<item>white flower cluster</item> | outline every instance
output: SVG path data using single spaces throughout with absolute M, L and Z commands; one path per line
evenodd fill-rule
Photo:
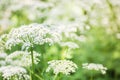
M 89 63 L 85 63 L 81 65 L 83 66 L 83 68 L 90 70 L 100 71 L 102 74 L 106 74 L 106 70 L 108 69 L 101 64 Z
M 116 36 L 117 39 L 120 39 L 120 33 L 117 33 Z
M 9 49 L 11 49 L 11 47 L 17 45 L 17 44 L 21 44 L 23 45 L 22 48 L 25 49 L 30 49 L 28 48 L 33 47 L 34 44 L 41 45 L 46 44 L 44 43 L 49 43 L 50 45 L 57 42 L 61 39 L 61 37 L 57 32 L 53 31 L 46 26 L 48 25 L 38 24 L 32 24 L 28 25 L 22 26 L 19 28 L 13 29 L 8 35 L 8 41 L 6 43 L 6 47 Z
M 29 78 L 29 75 L 27 75 L 27 72 L 24 68 L 16 66 L 2 66 L 4 67 L 0 67 L 0 73 L 1 73 L 3 78 L 5 79 L 3 80 L 12 80 L 10 79 L 15 80 L 29 80 L 30 76 Z
M 63 46 L 68 47 L 70 49 L 75 49 L 80 47 L 74 42 L 61 42 L 60 45 Z
M 0 53 L 0 59 L 4 59 L 8 56 L 7 55 L 6 53 Z
M 48 62 L 49 65 L 47 69 L 46 68 L 46 72 L 48 72 L 52 69 L 55 75 L 56 74 L 62 73 L 68 75 L 71 73 L 75 72 L 76 68 L 77 70 L 77 65 L 71 61 L 67 60 L 53 60 Z
M 29 52 L 25 51 L 16 51 L 12 53 L 6 57 L 6 62 L 11 65 L 20 66 L 27 67 L 31 66 L 32 62 L 31 64 L 31 56 Z M 40 54 L 34 51 L 33 53 L 34 57 L 34 63 L 37 64 L 40 60 L 39 61 Z
M 86 28 L 85 30 L 86 26 L 85 25 L 81 23 L 81 24 L 75 22 L 73 23 L 72 21 L 71 23 L 63 24 L 56 24 L 51 26 L 52 30 L 53 28 L 55 32 L 56 31 L 62 35 L 64 37 L 62 38 L 63 40 L 67 38 L 68 39 L 73 40 L 71 41 L 76 40 L 82 42 L 86 40 L 86 37 L 85 36 L 80 34 L 75 34 L 77 33 L 81 33 L 85 32 Z
M 0 66 L 5 66 L 6 64 L 5 58 L 7 57 L 7 54 L 2 52 L 1 54 L 0 52 Z
M 0 21 L 0 28 L 1 26 L 2 30 L 5 30 L 9 28 L 8 26 L 14 24 L 16 24 L 15 21 L 10 19 L 14 13 L 12 12 L 16 12 L 20 11 L 20 13 L 24 12 L 25 11 L 27 15 L 25 15 L 30 21 L 34 21 L 38 18 L 41 18 L 42 15 L 42 17 L 45 16 L 46 12 L 45 15 L 41 10 L 45 9 L 43 10 L 47 10 L 54 5 L 52 4 L 54 3 L 49 2 L 45 2 L 40 0 L 22 0 L 21 2 L 17 0 L 8 0 L 10 1 L 6 0 L 0 0 L 0 6 L 1 4 L 0 12 L 1 10 L 0 16 L 1 20 Z M 35 13 L 30 13 L 33 12 Z M 2 15 L 3 14 L 5 15 Z

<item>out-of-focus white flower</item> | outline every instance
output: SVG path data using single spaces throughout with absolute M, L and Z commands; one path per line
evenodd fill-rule
M 6 65 L 6 61 L 4 60 L 0 60 L 0 66 L 5 66 Z
M 0 73 L 1 73 L 3 78 L 6 80 L 11 80 L 13 78 L 16 80 L 29 80 L 29 75 L 28 77 L 27 72 L 24 68 L 16 66 L 2 66 L 4 67 L 0 67 Z
M 7 55 L 6 53 L 0 53 L 0 59 L 4 59 L 8 56 Z
M 86 69 L 91 70 L 99 71 L 103 74 L 106 74 L 106 70 L 108 69 L 101 64 L 89 63 L 85 63 L 81 65 L 83 66 L 82 67 Z
M 62 35 L 64 36 L 62 38 L 63 40 L 67 38 L 68 39 L 73 40 L 82 41 L 82 42 L 86 40 L 86 37 L 83 35 L 79 35 L 75 33 L 81 33 L 85 31 L 85 27 L 84 26 L 86 25 L 82 24 L 74 23 L 71 23 L 67 24 L 58 24 L 50 26 L 52 27 L 52 30 L 53 28 L 55 32 L 56 31 Z
M 50 28 L 46 26 L 48 25 L 38 24 L 33 24 L 29 25 L 22 26 L 19 28 L 14 29 L 9 33 L 8 37 L 8 41 L 6 43 L 6 47 L 9 49 L 11 49 L 11 47 L 17 45 L 17 44 L 21 44 L 23 45 L 22 48 L 26 48 L 27 49 L 31 47 L 33 47 L 34 44 L 41 45 L 46 44 L 44 43 L 49 43 L 50 45 L 54 43 L 59 42 L 60 39 L 61 41 L 61 36 L 56 32 L 50 29 L 48 29 Z
M 109 0 L 111 4 L 116 6 L 120 6 L 120 0 L 116 0 L 112 1 L 114 0 Z
M 70 49 L 75 49 L 80 47 L 74 42 L 61 42 L 60 45 L 63 46 L 68 47 Z
M 67 60 L 53 60 L 48 62 L 49 65 L 47 69 L 46 68 L 46 72 L 48 72 L 52 69 L 55 75 L 56 74 L 62 73 L 68 75 L 71 73 L 74 73 L 76 71 L 77 67 L 77 65 L 71 61 Z
M 48 9 L 53 6 L 53 3 L 49 2 L 45 2 L 40 0 L 21 0 L 21 2 L 17 0 L 8 0 L 10 1 L 6 0 L 0 0 L 1 9 L 0 10 L 1 11 L 0 16 L 1 20 L 0 21 L 0 27 L 2 27 L 2 29 L 6 30 L 8 27 L 14 23 L 14 19 L 12 22 L 11 18 L 11 16 L 12 18 L 14 13 L 12 12 L 16 12 L 19 11 L 24 12 L 25 11 L 27 15 L 26 16 L 28 19 L 33 21 L 34 20 L 37 18 L 39 18 L 43 15 L 45 14 L 41 11 L 43 9 L 47 11 L 47 9 Z M 30 15 L 31 12 L 33 12 L 35 13 Z
M 29 52 L 23 51 L 16 51 L 12 53 L 6 57 L 6 61 L 7 63 L 12 65 L 19 66 L 27 67 L 31 66 L 32 62 L 31 64 L 31 56 Z M 40 57 L 40 54 L 34 51 L 33 53 L 34 57 L 33 55 L 34 59 L 34 63 L 36 64 L 41 60 L 37 59 Z
M 116 35 L 117 39 L 120 39 L 120 33 L 117 33 Z
M 7 57 L 7 54 L 3 52 L 0 52 L 0 66 L 5 66 L 6 64 L 5 58 Z

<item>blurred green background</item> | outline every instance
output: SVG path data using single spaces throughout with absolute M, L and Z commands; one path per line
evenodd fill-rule
M 70 41 L 74 42 L 78 44 L 80 48 L 69 51 L 70 55 L 73 57 L 69 58 L 74 62 L 80 67 L 77 71 L 77 72 L 69 76 L 66 76 L 61 74 L 59 78 L 59 80 L 89 80 L 90 75 L 89 71 L 87 71 L 83 70 L 81 66 L 82 64 L 87 62 L 94 63 L 98 63 L 102 64 L 108 68 L 107 73 L 106 75 L 99 74 L 95 74 L 94 79 L 95 80 L 120 80 L 120 21 L 120 0 L 69 0 L 0 0 L 0 35 L 7 33 L 13 28 L 32 23 L 54 24 L 68 24 L 73 27 L 77 26 L 75 25 L 72 24 L 76 23 L 78 27 L 78 31 L 72 33 L 75 33 L 81 39 L 75 39 L 71 37 L 67 37 L 63 35 L 64 39 L 63 41 Z M 56 44 L 50 47 L 48 45 L 38 46 L 35 50 L 41 53 L 45 53 L 44 60 L 44 62 L 40 62 L 38 66 L 36 66 L 36 73 L 37 73 L 42 76 L 47 80 L 51 80 L 49 75 L 53 76 L 53 74 L 52 73 L 48 73 L 42 72 L 47 66 L 47 61 L 54 59 L 61 59 L 61 54 L 65 51 L 65 47 L 60 47 L 60 46 Z

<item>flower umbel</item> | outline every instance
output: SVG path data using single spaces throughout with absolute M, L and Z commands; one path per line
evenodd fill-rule
M 52 69 L 55 75 L 56 74 L 62 73 L 68 75 L 71 73 L 74 73 L 77 68 L 77 65 L 71 61 L 67 60 L 53 60 L 48 62 L 49 65 L 47 69 L 46 68 L 46 72 L 48 72 Z
M 16 51 L 12 53 L 6 57 L 6 62 L 9 64 L 18 66 L 22 66 L 27 67 L 31 66 L 32 62 L 31 64 L 31 57 L 30 52 L 24 51 Z M 39 60 L 38 57 L 40 57 L 40 54 L 34 51 L 33 53 L 34 55 L 34 63 L 37 64 Z
M 27 72 L 24 68 L 16 66 L 4 66 L 0 68 L 0 73 L 1 73 L 3 78 L 6 80 L 12 80 L 10 79 L 19 80 L 29 80 L 29 75 L 27 75 Z
M 80 47 L 74 42 L 61 42 L 60 45 L 63 46 L 68 47 L 70 49 L 75 49 Z
M 3 52 L 1 52 L 0 55 L 0 66 L 5 66 L 6 64 L 5 58 L 7 57 L 7 54 Z
M 5 59 L 7 56 L 7 54 L 3 52 L 1 52 L 0 55 L 0 59 Z
M 29 24 L 31 25 L 26 25 L 19 27 L 21 28 L 16 28 L 11 31 L 8 35 L 8 39 L 6 43 L 6 45 L 7 49 L 11 49 L 11 47 L 16 45 L 18 44 L 22 44 L 22 49 L 29 49 L 29 48 L 34 46 L 34 44 L 41 45 L 45 44 L 46 43 L 52 44 L 58 42 L 60 39 L 60 35 L 56 32 L 50 29 L 48 29 L 50 28 L 46 26 L 48 25 L 38 24 Z
M 106 70 L 108 69 L 101 64 L 89 63 L 85 63 L 81 65 L 83 66 L 83 68 L 90 70 L 100 71 L 102 74 L 106 74 Z

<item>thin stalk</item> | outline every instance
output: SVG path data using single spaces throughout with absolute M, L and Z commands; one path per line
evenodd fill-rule
M 115 77 L 114 75 L 115 80 L 117 80 L 117 74 L 115 70 Z
M 117 21 L 117 17 L 115 12 L 114 7 L 110 1 L 108 0 L 106 0 L 107 3 L 111 13 L 111 20 L 113 20 L 115 24 L 115 25 L 117 28 L 118 31 L 119 29 L 119 23 Z
M 30 80 L 32 80 L 32 73 L 30 71 Z
M 56 80 L 58 75 L 59 74 L 55 74 L 54 78 L 52 79 L 55 80 Z
M 30 73 L 31 73 L 37 78 L 40 80 L 44 80 L 42 77 L 32 72 L 31 69 L 28 69 Z
M 93 72 L 91 72 L 91 75 L 90 80 L 93 80 Z
M 42 64 L 41 62 L 43 68 L 41 72 L 41 75 L 44 76 L 44 70 L 45 72 L 44 66 L 45 68 L 45 64 L 44 61 L 45 63 L 44 57 L 44 53 L 42 53 L 41 56 L 41 60 Z
M 114 8 L 110 1 L 108 0 L 106 0 L 107 3 L 112 15 L 112 19 L 116 21 L 117 17 L 115 13 Z
M 93 80 L 93 77 L 92 74 L 90 80 Z
M 64 48 L 66 49 L 63 49 L 63 51 L 61 55 L 61 59 L 63 59 L 63 61 L 66 57 L 68 53 L 69 49 L 68 48 Z
M 32 46 L 30 50 L 31 54 L 31 58 L 32 66 L 32 71 L 34 75 L 34 57 L 33 52 L 33 48 Z M 31 80 L 33 80 L 33 76 L 31 72 Z

